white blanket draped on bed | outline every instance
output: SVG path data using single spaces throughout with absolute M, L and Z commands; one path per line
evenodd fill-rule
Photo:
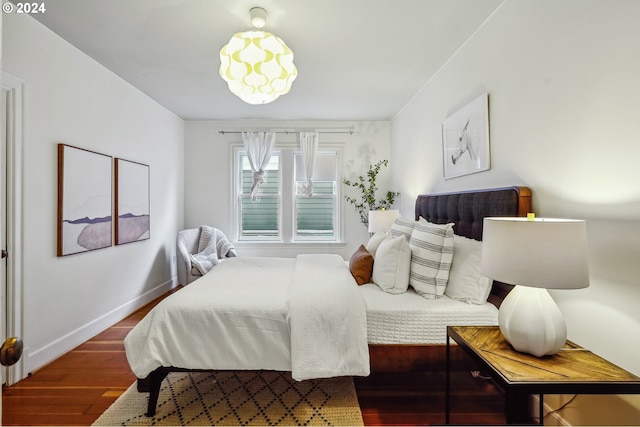
M 138 378 L 143 378 L 160 366 L 190 369 L 257 369 L 291 371 L 295 379 L 344 375 L 368 375 L 369 369 L 366 330 L 366 313 L 364 300 L 341 257 L 322 255 L 304 255 L 296 259 L 286 258 L 241 257 L 229 258 L 200 279 L 166 298 L 147 315 L 125 338 L 126 355 L 132 370 Z
M 288 298 L 288 319 L 291 335 L 291 351 L 292 377 L 298 381 L 308 379 L 350 375 L 369 376 L 369 356 L 367 340 L 366 309 L 364 300 L 352 276 L 340 256 L 328 255 L 298 255 Z

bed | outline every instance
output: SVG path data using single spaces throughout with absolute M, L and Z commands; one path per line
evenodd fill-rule
M 493 283 L 485 303 L 471 304 L 443 295 L 433 299 L 423 298 L 412 288 L 399 294 L 384 292 L 373 282 L 358 287 L 341 257 L 330 255 L 300 255 L 296 258 L 240 257 L 227 260 L 211 272 L 163 300 L 126 336 L 125 345 L 130 366 L 138 378 L 138 391 L 149 392 L 148 416 L 154 414 L 161 383 L 170 372 L 187 370 L 258 369 L 290 371 L 296 380 L 345 375 L 365 376 L 374 371 L 443 369 L 446 324 L 497 324 L 497 308 L 510 289 L 505 284 Z M 415 208 L 415 224 L 425 220 L 432 224 L 450 225 L 459 239 L 481 240 L 483 218 L 489 216 L 522 216 L 531 211 L 531 191 L 524 186 L 418 196 Z
M 483 219 L 490 216 L 525 216 L 532 210 L 532 191 L 526 186 L 512 186 L 479 190 L 419 195 L 415 205 L 415 220 L 421 217 L 430 222 L 438 224 L 453 223 L 456 236 L 460 236 L 479 241 L 482 239 Z M 427 342 L 413 343 L 391 344 L 369 343 L 371 372 L 441 371 L 445 371 L 446 355 L 446 328 L 442 328 L 438 334 L 438 338 Z M 497 309 L 513 286 L 498 282 L 493 282 L 487 302 Z M 454 348 L 451 353 L 452 367 L 459 370 L 470 369 L 469 360 L 464 353 Z M 456 324 L 462 323 L 456 319 Z M 498 320 L 492 320 L 496 325 Z

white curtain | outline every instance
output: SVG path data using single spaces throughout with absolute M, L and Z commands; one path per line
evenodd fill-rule
M 299 136 L 303 162 L 305 170 L 306 184 L 303 185 L 302 194 L 307 197 L 311 197 L 313 193 L 313 187 L 312 178 L 316 162 L 319 136 L 318 132 L 300 132 Z
M 265 170 L 270 160 L 275 142 L 275 132 L 242 132 L 243 143 L 247 154 L 250 165 L 253 171 L 253 184 L 251 190 L 251 198 L 253 201 L 257 200 L 257 194 L 259 187 L 264 181 Z

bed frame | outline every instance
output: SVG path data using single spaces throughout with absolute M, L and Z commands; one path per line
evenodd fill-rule
M 531 211 L 531 190 L 526 187 L 507 187 L 481 190 L 425 195 L 418 196 L 415 208 L 415 219 L 422 217 L 433 223 L 454 223 L 454 233 L 481 241 L 484 218 L 490 216 L 524 216 Z M 395 345 L 369 344 L 371 372 L 445 371 L 446 349 L 445 344 L 425 345 Z M 149 392 L 149 398 L 147 416 L 154 416 L 162 381 L 171 372 L 195 371 L 170 367 L 161 367 L 152 372 L 147 378 L 137 380 L 137 388 L 139 392 Z M 498 307 L 512 287 L 495 281 L 488 301 Z M 462 352 L 452 347 L 451 358 L 453 369 L 470 369 L 468 359 Z
M 510 217 L 525 216 L 532 211 L 531 190 L 527 187 L 508 187 L 448 193 L 419 195 L 415 207 L 415 219 L 424 218 L 429 222 L 438 224 L 453 223 L 455 234 L 481 241 L 484 218 L 494 216 L 506 216 Z M 446 346 L 437 344 L 425 345 L 399 345 L 369 344 L 371 372 L 441 371 L 445 371 L 446 355 Z M 494 281 L 488 301 L 499 308 L 502 301 L 514 286 Z M 451 353 L 453 370 L 465 370 L 470 368 L 468 358 L 454 347 Z

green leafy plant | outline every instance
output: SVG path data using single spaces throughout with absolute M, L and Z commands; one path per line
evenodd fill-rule
M 344 184 L 360 190 L 360 198 L 356 198 L 349 196 L 345 196 L 346 201 L 352 204 L 355 208 L 360 217 L 360 221 L 366 226 L 368 226 L 368 212 L 371 210 L 378 210 L 387 209 L 391 207 L 400 193 L 388 191 L 383 199 L 376 200 L 376 192 L 378 189 L 376 185 L 376 180 L 382 166 L 388 166 L 388 160 L 380 160 L 374 165 L 370 165 L 365 177 L 364 175 L 360 175 L 356 180 L 343 180 Z

